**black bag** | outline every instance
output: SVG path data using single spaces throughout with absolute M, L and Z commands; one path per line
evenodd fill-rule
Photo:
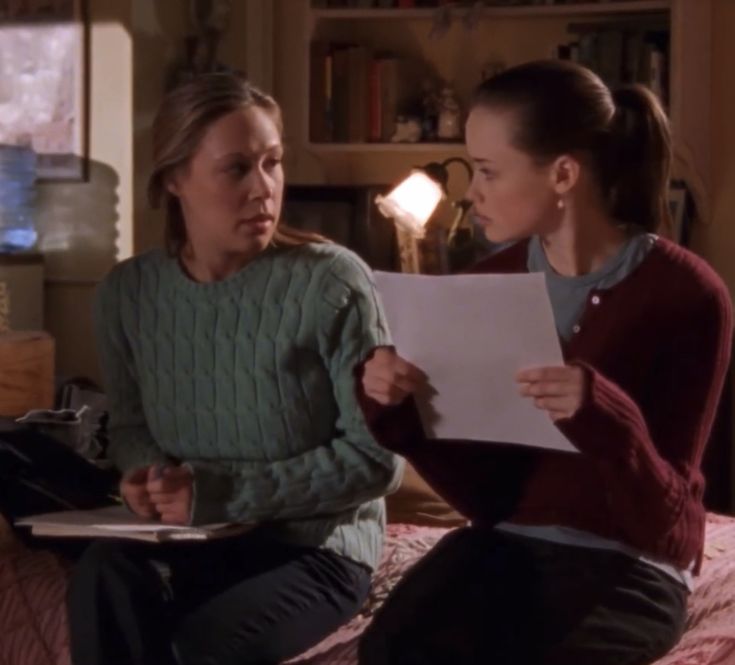
M 63 510 L 96 508 L 114 503 L 113 496 L 117 491 L 119 477 L 116 472 L 100 469 L 57 440 L 32 429 L 5 421 L 0 426 L 0 511 L 11 523 L 19 518 L 34 514 Z

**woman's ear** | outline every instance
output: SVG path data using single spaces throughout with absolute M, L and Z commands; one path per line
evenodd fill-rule
M 166 179 L 165 186 L 167 192 L 173 196 L 178 197 L 179 195 L 178 179 L 173 174 Z
M 559 196 L 566 194 L 572 190 L 579 180 L 581 167 L 580 161 L 571 155 L 566 154 L 560 156 L 553 162 L 550 174 L 552 187 Z

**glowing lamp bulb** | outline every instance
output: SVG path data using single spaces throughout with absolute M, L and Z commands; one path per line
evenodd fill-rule
M 420 171 L 415 171 L 400 183 L 386 197 L 380 196 L 376 197 L 376 205 L 384 216 L 393 218 L 396 224 L 417 237 L 423 237 L 426 224 L 444 195 L 441 186 L 424 172 Z

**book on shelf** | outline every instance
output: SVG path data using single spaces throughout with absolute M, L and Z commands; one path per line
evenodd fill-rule
M 415 110 L 420 93 L 418 86 L 426 74 L 426 66 L 422 61 L 385 53 L 375 54 L 368 46 L 316 41 L 310 45 L 309 126 L 310 140 L 316 143 L 329 142 L 363 143 L 368 141 L 388 143 L 395 132 L 397 117 Z
M 669 35 L 666 30 L 638 28 L 629 23 L 600 26 L 595 27 L 589 24 L 571 24 L 569 30 L 573 33 L 578 33 L 578 38 L 574 41 L 564 44 L 559 44 L 556 49 L 556 57 L 577 62 L 593 70 L 613 89 L 621 84 L 640 83 L 651 89 L 666 107 L 668 94 L 667 80 L 668 74 L 668 47 Z
M 16 526 L 30 527 L 32 535 L 44 537 L 71 538 L 83 537 L 90 538 L 109 538 L 128 539 L 152 542 L 203 541 L 242 534 L 254 527 L 250 523 L 222 523 L 187 526 L 170 525 L 136 516 L 121 504 L 88 510 L 61 511 L 30 516 L 15 521 Z
M 386 142 L 391 140 L 396 130 L 397 118 L 402 115 L 412 115 L 411 110 L 415 111 L 419 107 L 421 91 L 418 87 L 427 74 L 425 63 L 420 60 L 399 56 L 389 55 L 381 58 L 380 75 L 379 92 L 381 121 L 381 140 Z
M 369 129 L 369 80 L 370 64 L 372 56 L 370 49 L 364 46 L 352 46 L 347 52 L 347 142 L 363 142 L 367 141 Z
M 332 92 L 331 88 L 332 80 L 332 56 L 330 45 L 325 42 L 312 42 L 310 46 L 310 86 L 309 109 L 309 128 L 310 140 L 316 142 L 323 142 L 330 141 L 332 136 Z
M 347 142 L 350 129 L 350 49 L 354 47 L 350 45 L 334 45 L 332 50 L 331 85 L 331 106 L 330 115 L 332 119 L 331 130 L 331 140 L 339 142 Z

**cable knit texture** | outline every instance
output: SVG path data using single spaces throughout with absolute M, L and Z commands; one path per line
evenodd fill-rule
M 659 237 L 643 262 L 621 282 L 605 290 L 593 290 L 579 323 L 579 331 L 562 345 L 566 362 L 580 364 L 588 374 L 587 392 L 581 409 L 571 418 L 558 421 L 557 426 L 583 454 L 572 454 L 514 446 L 424 439 L 413 401 L 386 410 L 362 394 L 361 403 L 375 435 L 385 446 L 406 456 L 444 498 L 467 516 L 479 522 L 513 521 L 520 524 L 569 526 L 629 545 L 648 555 L 684 568 L 701 556 L 704 534 L 703 479 L 700 466 L 728 366 L 732 336 L 732 308 L 728 291 L 721 280 L 701 258 L 671 242 Z M 521 242 L 479 264 L 472 272 L 525 273 L 528 242 Z
M 369 269 L 350 251 L 332 244 L 311 244 L 295 248 L 269 249 L 228 279 L 200 284 L 185 276 L 177 261 L 156 250 L 123 262 L 114 269 L 98 290 L 95 315 L 100 353 L 110 401 L 110 456 L 121 471 L 170 459 L 190 465 L 194 475 L 193 523 L 255 520 L 285 542 L 325 547 L 373 568 L 379 559 L 385 523 L 383 495 L 397 487 L 402 469 L 397 457 L 378 445 L 368 431 L 354 395 L 353 369 L 375 346 L 390 343 L 386 325 Z

